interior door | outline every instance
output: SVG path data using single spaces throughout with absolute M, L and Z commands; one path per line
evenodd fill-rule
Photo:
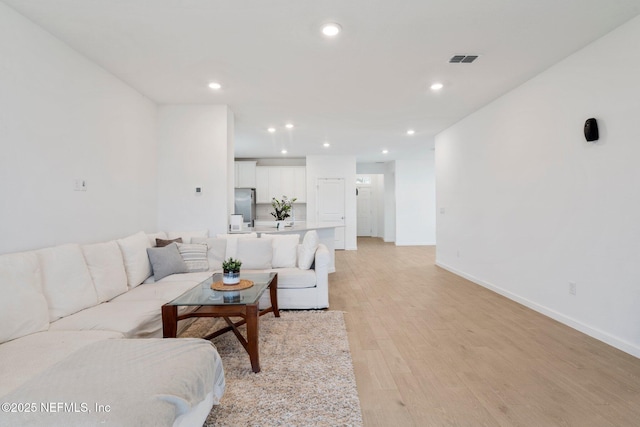
M 319 178 L 317 186 L 317 195 L 318 223 L 327 222 L 338 223 L 344 225 L 345 221 L 345 183 L 343 178 Z M 335 249 L 345 249 L 345 231 L 344 226 L 335 228 Z
M 357 187 L 357 236 L 372 236 L 373 227 L 372 226 L 372 191 L 370 187 Z

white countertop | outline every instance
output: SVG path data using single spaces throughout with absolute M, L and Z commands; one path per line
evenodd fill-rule
M 324 222 L 320 223 L 304 222 L 295 222 L 292 226 L 288 226 L 277 229 L 275 225 L 267 226 L 260 226 L 244 228 L 240 231 L 232 231 L 228 234 L 243 234 L 255 232 L 258 233 L 277 233 L 298 232 L 302 232 L 310 230 L 325 229 L 329 228 L 344 227 L 344 224 L 340 222 Z

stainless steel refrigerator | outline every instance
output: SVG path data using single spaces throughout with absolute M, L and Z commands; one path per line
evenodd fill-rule
M 243 215 L 243 220 L 246 227 L 253 227 L 256 216 L 256 192 L 255 188 L 235 188 L 235 214 L 239 214 Z

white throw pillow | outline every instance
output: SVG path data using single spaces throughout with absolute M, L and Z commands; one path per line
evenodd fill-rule
M 99 302 L 105 302 L 127 291 L 127 277 L 121 251 L 116 241 L 107 242 L 87 245 L 82 245 L 82 250 L 97 293 Z
M 49 318 L 51 322 L 84 309 L 98 304 L 98 297 L 82 251 L 78 244 L 67 244 L 37 251 L 42 273 L 42 288 L 49 307 Z
M 41 277 L 39 263 L 35 252 L 27 252 L 3 255 L 0 256 L 0 305 L 0 343 L 48 329 L 49 325 L 49 316 L 47 303 L 41 287 Z
M 152 270 L 146 250 L 147 248 L 152 247 L 146 234 L 142 231 L 122 239 L 118 239 L 117 242 L 121 250 L 127 276 L 128 286 L 131 288 L 138 286 L 152 274 Z
M 300 269 L 307 270 L 311 267 L 315 258 L 315 253 L 318 247 L 319 243 L 319 236 L 316 230 L 309 230 L 305 235 L 303 239 L 302 246 L 298 254 L 298 266 Z
M 241 269 L 271 269 L 272 253 L 273 253 L 271 240 L 263 239 L 255 238 L 257 239 L 237 239 L 237 253 L 235 258 L 239 259 L 242 263 Z
M 208 248 L 206 244 L 183 244 L 177 243 L 180 254 L 186 263 L 188 272 L 201 272 L 208 271 L 209 267 L 207 255 L 207 250 Z
M 167 240 L 173 240 L 177 238 L 182 238 L 183 243 L 192 243 L 191 239 L 195 237 L 203 237 L 205 238 L 209 236 L 208 230 L 198 230 L 194 231 L 187 231 L 167 232 Z
M 297 251 L 297 247 L 299 243 L 300 237 L 298 234 L 284 235 L 280 235 L 262 234 L 261 238 L 264 239 L 271 240 L 273 249 L 272 264 L 272 268 L 292 268 L 296 267 Z
M 227 239 L 215 238 L 204 238 L 194 237 L 192 239 L 192 243 L 199 244 L 206 244 L 208 249 L 207 250 L 207 255 L 209 266 L 210 271 L 218 270 L 222 270 L 222 263 L 225 259 L 226 250 L 227 244 Z

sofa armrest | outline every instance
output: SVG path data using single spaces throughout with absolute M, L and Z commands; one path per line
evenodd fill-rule
M 328 282 L 330 258 L 330 254 L 328 248 L 323 244 L 319 244 L 315 254 L 315 266 L 314 266 L 316 277 L 316 282 L 318 297 L 318 307 L 329 307 L 329 297 Z

